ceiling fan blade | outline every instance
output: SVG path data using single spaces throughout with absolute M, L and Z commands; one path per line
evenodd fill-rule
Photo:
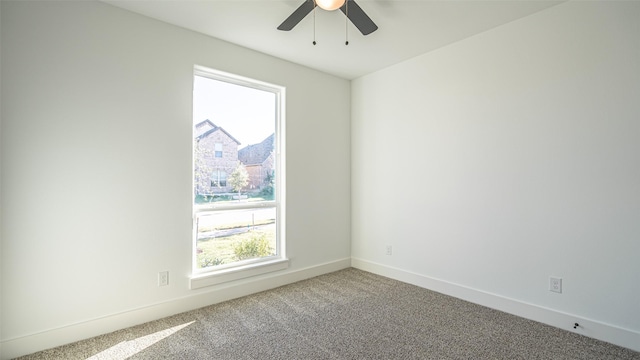
M 299 6 L 282 24 L 278 26 L 277 30 L 289 31 L 295 27 L 300 21 L 314 9 L 316 5 L 314 0 L 305 0 L 304 3 Z
M 367 35 L 377 30 L 378 28 L 377 26 L 354 0 L 347 0 L 345 3 L 340 9 L 349 19 L 360 31 L 363 35 Z

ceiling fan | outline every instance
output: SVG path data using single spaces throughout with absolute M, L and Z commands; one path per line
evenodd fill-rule
M 278 26 L 278 30 L 288 31 L 292 29 L 307 15 L 317 6 L 325 10 L 332 11 L 339 8 L 363 35 L 367 35 L 377 30 L 377 26 L 354 0 L 305 0 L 282 24 Z

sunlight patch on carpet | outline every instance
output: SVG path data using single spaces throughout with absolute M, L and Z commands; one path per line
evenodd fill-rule
M 131 356 L 172 335 L 195 322 L 195 320 L 187 323 L 179 325 L 128 341 L 124 341 L 88 358 L 87 360 L 98 360 L 102 359 L 123 360 Z

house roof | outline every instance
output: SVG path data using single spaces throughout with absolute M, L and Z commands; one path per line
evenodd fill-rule
M 231 135 L 223 128 L 216 125 L 212 122 L 207 119 L 195 125 L 196 133 L 197 134 L 195 138 L 196 140 L 200 140 L 219 130 L 225 134 L 239 145 L 242 144 Z M 204 130 L 207 129 L 209 130 Z
M 261 142 L 257 144 L 252 144 L 247 146 L 243 148 L 238 151 L 238 160 L 247 165 L 251 165 L 262 164 L 269 156 L 272 152 L 274 148 L 274 134 L 272 134 Z

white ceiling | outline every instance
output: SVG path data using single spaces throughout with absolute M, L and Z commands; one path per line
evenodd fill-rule
M 345 16 L 339 11 L 328 12 L 317 8 L 315 20 L 315 37 L 317 45 L 312 44 L 314 37 L 313 14 L 309 14 L 290 32 L 275 29 L 305 0 L 102 0 L 110 4 L 169 23 L 332 74 L 347 79 L 353 79 L 526 16 L 565 1 L 527 0 L 500 0 L 494 1 L 470 0 L 355 0 L 380 28 L 373 33 L 364 37 L 350 22 L 346 27 Z M 345 28 L 348 33 L 349 46 L 345 46 Z

